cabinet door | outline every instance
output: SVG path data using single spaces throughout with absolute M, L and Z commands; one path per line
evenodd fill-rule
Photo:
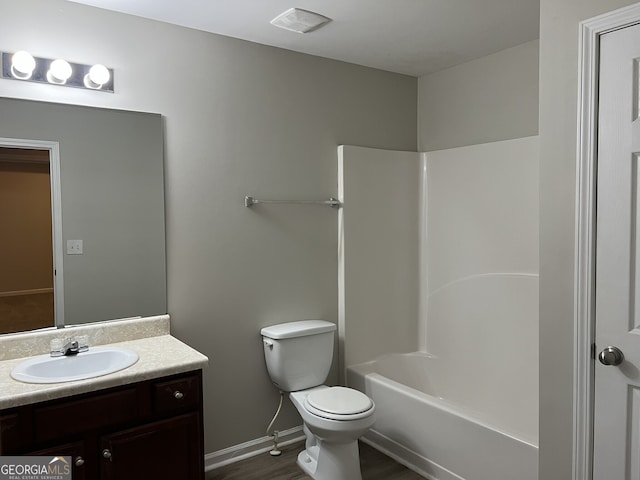
M 87 471 L 91 468 L 91 458 L 87 464 L 87 456 L 85 450 L 84 442 L 74 442 L 28 453 L 25 455 L 42 456 L 72 456 L 72 463 L 71 467 L 73 480 L 90 480 L 95 474 L 91 475 L 91 473 Z M 92 465 L 95 467 L 95 460 Z
M 198 413 L 190 413 L 104 436 L 100 438 L 101 462 L 101 480 L 139 480 L 143 478 L 181 480 L 204 479 L 204 461 L 200 430 L 200 417 Z
M 31 421 L 19 410 L 9 410 L 7 411 L 0 411 L 0 455 L 11 455 L 27 448 L 32 441 Z

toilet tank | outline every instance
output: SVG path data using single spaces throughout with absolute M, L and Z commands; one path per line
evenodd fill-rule
M 261 332 L 267 369 L 272 381 L 280 390 L 288 392 L 302 390 L 323 384 L 326 379 L 331 367 L 333 356 L 335 324 L 321 320 L 306 320 L 279 324 L 263 328 Z

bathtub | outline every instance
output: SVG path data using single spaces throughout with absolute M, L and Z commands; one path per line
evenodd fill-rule
M 484 389 L 475 374 L 473 379 L 447 372 L 446 364 L 439 364 L 439 359 L 424 353 L 415 353 L 385 355 L 374 361 L 347 367 L 347 384 L 369 395 L 376 404 L 376 422 L 364 440 L 431 480 L 538 480 L 537 413 L 537 399 L 530 399 L 517 388 L 488 386 Z

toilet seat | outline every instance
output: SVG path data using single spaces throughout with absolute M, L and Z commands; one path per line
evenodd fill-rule
M 374 405 L 372 401 L 368 396 L 357 390 L 344 387 L 329 387 L 311 392 L 305 399 L 304 406 L 309 412 L 320 417 L 336 420 L 346 421 L 364 418 L 372 414 Z

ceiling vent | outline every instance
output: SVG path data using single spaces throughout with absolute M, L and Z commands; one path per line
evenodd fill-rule
M 331 19 L 322 15 L 306 10 L 295 8 L 291 8 L 273 19 L 270 23 L 275 26 L 281 28 L 299 33 L 307 33 L 317 29 L 331 21 Z

